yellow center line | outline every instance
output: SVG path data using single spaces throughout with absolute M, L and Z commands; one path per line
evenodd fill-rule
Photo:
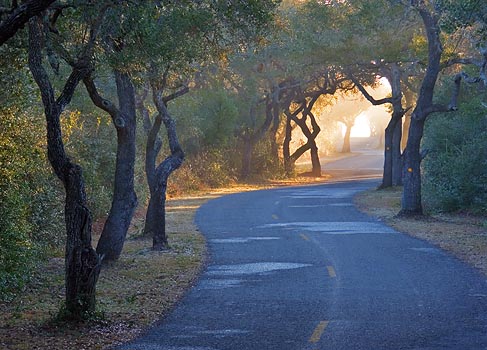
M 274 214 L 272 216 L 273 219 L 277 220 L 279 218 L 278 215 Z
M 316 327 L 311 336 L 309 340 L 310 343 L 316 343 L 320 340 L 322 335 L 329 323 L 329 321 L 321 321 Z
M 335 278 L 337 276 L 336 273 L 336 272 L 333 266 L 327 266 L 328 273 L 331 278 Z
M 300 234 L 300 237 L 304 240 L 309 241 L 309 237 L 305 234 L 301 233 L 303 234 Z

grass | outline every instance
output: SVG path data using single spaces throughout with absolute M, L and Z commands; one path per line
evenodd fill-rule
M 59 252 L 38 269 L 32 281 L 16 299 L 9 303 L 0 303 L 0 350 L 27 350 L 48 349 L 55 350 L 88 349 L 102 349 L 119 344 L 135 337 L 150 325 L 164 317 L 191 286 L 195 281 L 206 261 L 206 246 L 204 238 L 198 231 L 193 222 L 195 211 L 208 200 L 225 194 L 278 186 L 286 184 L 297 184 L 299 180 L 293 181 L 231 187 L 197 195 L 168 200 L 166 221 L 170 250 L 162 252 L 151 251 L 152 240 L 141 236 L 144 222 L 144 211 L 137 212 L 134 218 L 120 259 L 103 267 L 97 286 L 97 300 L 98 310 L 94 319 L 84 324 L 69 325 L 54 322 L 64 300 L 64 258 L 59 256 Z M 99 222 L 94 224 L 94 231 L 100 232 L 104 224 Z M 98 238 L 95 233 L 94 239 L 95 245 Z
M 64 259 L 54 257 L 38 270 L 34 279 L 19 297 L 11 303 L 0 305 L 0 349 L 102 349 L 110 345 L 115 345 L 134 337 L 150 324 L 167 313 L 193 283 L 205 261 L 206 251 L 205 242 L 193 223 L 193 216 L 196 209 L 211 196 L 200 197 L 177 200 L 168 202 L 167 230 L 171 249 L 164 252 L 155 252 L 151 250 L 151 239 L 140 237 L 144 217 L 140 213 L 135 218 L 122 255 L 119 261 L 106 265 L 102 270 L 97 287 L 97 302 L 99 310 L 96 320 L 78 325 L 59 325 L 52 322 L 60 308 L 64 299 Z
M 185 197 L 169 200 L 167 204 L 167 230 L 171 249 L 164 252 L 151 251 L 151 240 L 141 236 L 144 219 L 143 212 L 139 212 L 134 219 L 120 260 L 103 267 L 97 287 L 97 298 L 99 310 L 97 317 L 91 322 L 74 326 L 56 324 L 52 322 L 64 299 L 64 259 L 58 256 L 52 258 L 37 271 L 37 275 L 20 296 L 11 303 L 0 304 L 0 349 L 23 350 L 50 349 L 54 350 L 81 349 L 102 349 L 119 344 L 135 337 L 150 325 L 166 315 L 194 282 L 205 263 L 206 247 L 204 239 L 199 233 L 193 222 L 195 211 L 208 200 L 224 194 L 287 185 L 321 182 L 327 177 L 317 178 L 300 178 L 295 180 L 227 188 L 189 197 Z M 363 210 L 382 219 L 400 231 L 425 239 L 451 252 L 487 274 L 487 219 L 463 215 L 438 215 L 423 219 L 400 219 L 393 217 L 399 210 L 400 188 L 380 191 L 371 190 L 358 195 L 355 199 L 357 205 Z M 94 227 L 103 227 L 99 224 Z
M 395 216 L 400 210 L 401 187 L 381 190 L 371 190 L 361 193 L 355 197 L 355 204 L 363 211 L 382 220 L 399 231 L 427 241 L 449 252 L 463 261 L 480 270 L 483 274 L 487 275 L 487 217 L 470 215 L 464 213 L 442 214 L 433 214 L 429 216 L 414 218 L 399 218 Z

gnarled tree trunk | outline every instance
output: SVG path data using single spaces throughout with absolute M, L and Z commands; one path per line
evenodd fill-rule
M 341 153 L 350 153 L 351 151 L 350 139 L 351 137 L 351 130 L 353 126 L 353 124 L 345 124 L 346 129 L 345 134 L 343 140 L 344 140 L 343 143 Z
M 117 260 L 121 254 L 131 220 L 138 202 L 134 187 L 134 178 L 136 130 L 135 91 L 129 75 L 118 71 L 114 71 L 120 108 L 115 108 L 114 104 L 100 96 L 91 77 L 84 78 L 84 82 L 88 92 L 94 104 L 110 114 L 117 131 L 117 150 L 112 203 L 110 211 L 97 246 L 97 252 L 108 261 Z
M 49 77 L 42 64 L 42 54 L 41 47 L 43 30 L 37 18 L 32 18 L 29 22 L 29 67 L 40 90 L 46 118 L 48 158 L 55 173 L 64 185 L 66 195 L 65 202 L 66 241 L 65 262 L 65 285 L 66 291 L 65 304 L 68 315 L 79 320 L 95 310 L 95 298 L 96 284 L 100 270 L 100 260 L 98 255 L 91 245 L 91 235 L 92 221 L 91 214 L 87 206 L 84 182 L 81 167 L 70 160 L 65 151 L 62 136 L 60 120 L 61 113 L 70 102 L 76 88 L 81 80 L 90 73 L 87 57 L 79 61 L 73 68 L 60 96 L 56 99 Z M 96 29 L 92 29 L 91 37 L 94 41 Z M 86 50 L 88 56 L 91 50 Z
M 404 175 L 403 179 L 404 183 L 400 215 L 410 216 L 423 214 L 423 210 L 421 198 L 421 176 L 420 167 L 422 158 L 420 148 L 426 119 L 432 113 L 442 110 L 444 108 L 433 105 L 433 98 L 434 90 L 438 75 L 440 71 L 440 61 L 443 49 L 441 44 L 440 35 L 441 31 L 438 22 L 438 18 L 433 9 L 429 9 L 423 2 L 413 1 L 413 6 L 417 8 L 422 19 L 428 40 L 428 64 L 425 75 L 422 82 L 415 109 L 412 114 L 407 143 L 404 153 Z
M 402 169 L 403 171 L 402 162 L 401 142 L 402 134 L 402 116 L 396 124 L 395 129 L 393 134 L 392 149 L 392 186 L 402 186 Z
M 385 188 L 400 184 L 402 177 L 402 173 L 401 150 L 400 146 L 402 130 L 402 121 L 405 111 L 402 106 L 401 75 L 400 70 L 397 64 L 393 63 L 385 67 L 381 67 L 390 83 L 392 91 L 392 97 L 389 97 L 377 100 L 373 98 L 357 80 L 351 75 L 351 79 L 367 100 L 374 105 L 379 105 L 387 103 L 391 103 L 393 112 L 390 120 L 384 132 L 384 161 L 382 182 L 380 188 Z
M 440 38 L 440 32 L 439 19 L 433 8 L 428 8 L 422 1 L 412 1 L 413 5 L 418 11 L 422 19 L 428 40 L 428 63 L 425 75 L 422 82 L 416 105 L 412 113 L 407 144 L 403 155 L 404 161 L 404 175 L 403 179 L 404 185 L 402 199 L 402 207 L 399 215 L 407 216 L 422 215 L 423 211 L 421 196 L 421 176 L 420 167 L 423 156 L 420 148 L 426 120 L 430 114 L 438 112 L 447 112 L 457 110 L 457 102 L 463 74 L 457 74 L 454 79 L 455 86 L 448 106 L 433 104 L 434 89 L 441 67 L 440 63 L 443 50 Z
M 287 108 L 285 115 L 287 116 L 286 133 L 284 141 L 284 155 L 285 169 L 288 174 L 294 171 L 295 162 L 307 151 L 310 150 L 312 169 L 309 175 L 318 177 L 321 176 L 321 166 L 318 152 L 318 148 L 315 140 L 321 130 L 314 115 L 311 111 L 314 105 L 322 93 L 319 91 L 313 95 L 309 101 L 305 100 L 301 102 L 301 106 L 292 112 Z M 296 150 L 293 154 L 290 154 L 289 147 L 292 135 L 291 121 L 298 125 L 306 138 L 307 142 Z M 310 118 L 311 128 L 307 125 L 307 119 Z M 301 114 L 301 119 L 297 116 Z
M 168 244 L 165 221 L 165 210 L 167 183 L 169 177 L 174 171 L 180 167 L 184 160 L 184 153 L 179 143 L 176 131 L 175 121 L 171 117 L 167 109 L 166 103 L 170 98 L 163 99 L 162 94 L 162 89 L 152 83 L 154 103 L 158 111 L 148 135 L 146 151 L 146 173 L 150 191 L 150 198 L 146 218 L 144 230 L 144 234 L 153 235 L 153 250 L 162 250 L 168 248 Z M 161 147 L 162 143 L 158 136 L 159 132 L 162 122 L 166 129 L 171 154 L 165 158 L 163 162 L 156 167 L 156 159 Z M 186 88 L 181 94 L 187 92 Z

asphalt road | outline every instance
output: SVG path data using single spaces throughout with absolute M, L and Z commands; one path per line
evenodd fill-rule
M 484 276 L 434 246 L 394 231 L 381 223 L 357 211 L 352 204 L 353 194 L 379 184 L 377 179 L 367 180 L 341 181 L 320 185 L 249 192 L 225 196 L 208 202 L 197 213 L 196 222 L 207 239 L 211 256 L 209 264 L 198 282 L 168 317 L 134 342 L 126 344 L 118 349 L 213 350 L 313 350 L 322 349 L 345 350 L 415 349 L 428 350 L 487 350 L 487 282 Z

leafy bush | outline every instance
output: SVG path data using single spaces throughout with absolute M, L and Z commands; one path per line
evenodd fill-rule
M 470 97 L 468 101 L 462 101 L 459 112 L 439 115 L 432 118 L 425 131 L 424 147 L 430 151 L 424 162 L 424 191 L 426 204 L 434 210 L 446 211 L 467 210 L 478 212 L 487 212 L 487 110 L 482 104 L 482 99 L 481 95 L 471 90 L 468 95 Z
M 44 145 L 38 140 L 43 140 L 45 132 L 43 125 L 39 122 L 40 116 L 34 111 L 23 111 L 17 106 L 4 106 L 0 111 L 0 128 L 1 132 L 0 137 L 0 299 L 8 299 L 14 296 L 16 291 L 23 287 L 30 277 L 35 266 L 39 262 L 47 248 L 59 247 L 64 241 L 62 226 L 62 206 L 59 205 L 60 195 L 56 180 L 52 175 L 45 156 Z
M 66 146 L 66 150 L 70 157 L 82 167 L 85 180 L 88 202 L 88 206 L 95 218 L 105 216 L 109 209 L 112 199 L 113 181 L 116 153 L 116 138 L 115 129 L 112 124 L 110 117 L 104 113 L 98 115 L 88 112 L 75 111 L 66 111 L 62 116 L 62 122 L 63 134 Z
M 168 194 L 173 195 L 191 192 L 192 191 L 223 186 L 235 181 L 236 173 L 236 169 L 232 167 L 232 158 L 235 154 L 230 150 L 226 150 L 215 149 L 211 150 L 200 151 L 198 155 L 188 157 L 180 168 L 170 177 L 168 187 Z

